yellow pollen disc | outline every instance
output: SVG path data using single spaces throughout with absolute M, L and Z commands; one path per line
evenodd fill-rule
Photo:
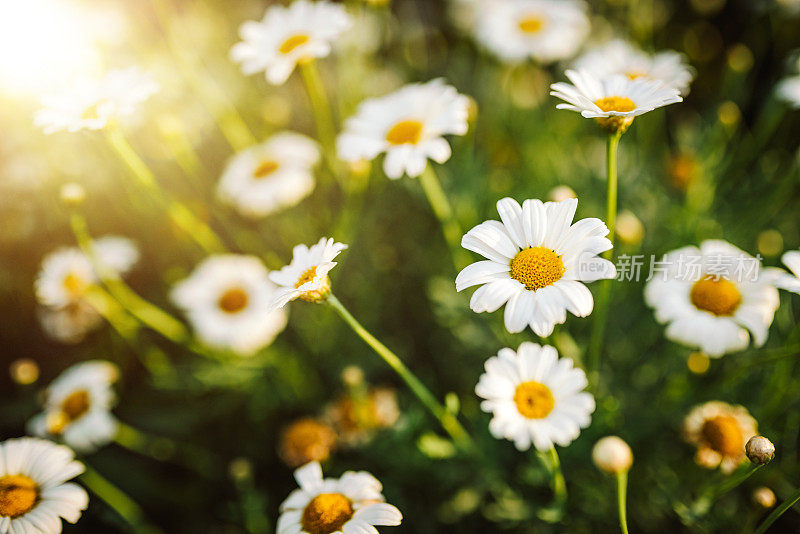
M 647 77 L 647 74 L 645 72 L 637 71 L 630 71 L 626 73 L 626 75 L 630 80 L 633 80 L 644 77 Z
M 253 173 L 253 176 L 257 179 L 265 178 L 266 177 L 273 173 L 279 168 L 279 164 L 277 162 L 270 160 L 266 160 L 257 167 Z
M 553 284 L 562 278 L 565 270 L 561 256 L 557 255 L 553 250 L 543 247 L 530 247 L 520 251 L 510 262 L 510 276 L 514 279 L 525 285 L 526 289 L 534 291 Z
M 603 112 L 629 112 L 635 109 L 635 103 L 630 98 L 617 96 L 612 96 L 599 99 L 594 102 Z
M 519 384 L 516 388 L 513 399 L 520 414 L 529 419 L 541 419 L 547 417 L 554 407 L 554 398 L 550 389 L 545 385 L 541 383 L 532 381 Z
M 230 314 L 234 314 L 239 312 L 246 308 L 248 304 L 248 295 L 242 288 L 231 288 L 224 293 L 219 299 L 218 303 L 218 307 L 223 311 Z
M 31 511 L 36 505 L 39 495 L 39 490 L 37 485 L 33 480 L 26 476 L 22 475 L 7 475 L 0 478 L 0 517 L 8 517 L 12 519 L 19 517 Z
M 79 295 L 85 291 L 87 284 L 82 278 L 77 275 L 73 273 L 68 273 L 64 278 L 62 282 L 64 288 L 71 294 L 76 296 Z
M 316 272 L 317 266 L 314 266 L 304 272 L 298 280 L 299 281 L 295 284 L 295 288 L 298 288 L 304 284 L 313 280 L 316 276 Z
M 393 145 L 416 144 L 420 141 L 423 125 L 420 121 L 410 120 L 404 120 L 394 125 L 386 134 L 386 140 Z
M 693 305 L 699 309 L 709 312 L 717 316 L 728 316 L 733 315 L 740 304 L 742 299 L 740 293 L 735 284 L 724 278 L 716 278 L 708 276 L 696 282 L 695 282 L 690 291 L 690 299 Z
M 294 35 L 285 40 L 279 48 L 279 52 L 283 54 L 289 54 L 297 48 L 307 43 L 310 39 L 309 35 L 301 34 L 297 34 L 299 35 Z
M 352 518 L 354 512 L 352 502 L 342 494 L 336 493 L 318 495 L 311 500 L 305 508 L 302 515 L 301 524 L 304 532 L 311 534 L 330 534 L 341 529 L 343 525 Z
M 524 33 L 528 34 L 532 34 L 540 32 L 544 26 L 544 19 L 540 17 L 536 16 L 528 16 L 519 21 L 518 26 L 520 30 Z
M 702 430 L 703 437 L 708 443 L 711 448 L 724 456 L 739 456 L 743 453 L 745 443 L 743 434 L 737 420 L 733 416 L 720 415 L 707 420 L 704 424 Z

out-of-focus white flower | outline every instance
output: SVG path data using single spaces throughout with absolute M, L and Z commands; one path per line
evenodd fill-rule
M 102 323 L 102 315 L 85 300 L 78 300 L 65 306 L 58 308 L 43 306 L 36 311 L 41 326 L 46 335 L 55 341 L 66 344 L 76 344 L 81 342 L 87 334 L 98 328 Z
M 558 202 L 572 198 L 577 198 L 575 191 L 570 187 L 566 185 L 560 185 L 555 187 L 548 192 L 548 201 Z
M 263 19 L 259 22 L 251 21 L 245 22 L 239 30 L 243 41 L 235 45 L 231 51 L 231 58 L 242 65 L 243 72 L 248 75 L 264 71 L 267 81 L 274 85 L 281 85 L 288 79 L 298 63 L 329 55 L 332 43 L 345 31 L 351 27 L 352 21 L 343 6 L 325 0 L 314 2 L 306 0 L 298 0 L 287 6 L 274 5 L 268 8 Z
M 481 410 L 494 414 L 488 428 L 494 437 L 512 440 L 518 450 L 528 450 L 532 443 L 539 452 L 548 450 L 554 445 L 567 446 L 578 437 L 581 429 L 589 426 L 595 402 L 591 394 L 583 391 L 588 382 L 584 371 L 573 367 L 573 361 L 567 357 L 559 359 L 557 351 L 549 345 L 542 346 L 524 341 L 516 352 L 509 348 L 504 348 L 486 362 L 484 371 L 476 387 L 476 394 L 485 400 L 481 403 Z
M 70 367 L 51 383 L 45 391 L 43 412 L 29 421 L 28 430 L 36 436 L 60 439 L 70 447 L 80 452 L 87 453 L 92 452 L 112 441 L 118 429 L 117 421 L 110 411 L 116 401 L 116 396 L 112 388 L 119 375 L 118 368 L 110 362 L 97 360 L 80 363 Z
M 623 440 L 617 436 L 607 436 L 597 441 L 592 450 L 592 457 L 593 461 L 598 468 L 606 473 L 613 474 L 625 473 L 629 470 L 633 462 L 633 455 L 629 445 Z
M 35 124 L 48 134 L 60 131 L 98 130 L 106 127 L 109 123 L 131 115 L 138 110 L 139 105 L 155 93 L 159 87 L 150 74 L 135 67 L 110 71 L 100 81 L 83 79 L 66 92 L 49 96 L 43 99 L 43 107 L 35 115 Z
M 785 78 L 776 86 L 776 92 L 779 98 L 795 108 L 800 108 L 800 76 L 795 76 L 793 77 Z
M 171 299 L 188 317 L 198 338 L 211 347 L 228 350 L 243 355 L 249 355 L 270 344 L 285 327 L 287 322 L 287 314 L 282 310 L 273 310 L 270 306 L 275 297 L 276 287 L 269 279 L 269 272 L 257 257 L 231 254 L 210 256 L 196 267 L 189 277 L 177 284 L 170 293 Z
M 684 436 L 687 441 L 697 447 L 696 462 L 701 466 L 712 469 L 719 466 L 723 472 L 730 473 L 746 459 L 745 446 L 749 439 L 757 434 L 757 424 L 755 420 L 744 407 L 731 405 L 718 401 L 712 401 L 696 407 L 688 414 L 684 421 Z
M 471 229 L 462 239 L 462 246 L 487 258 L 463 269 L 456 278 L 456 291 L 480 285 L 470 299 L 470 308 L 477 313 L 494 312 L 505 304 L 504 322 L 507 330 L 513 333 L 520 332 L 528 325 L 540 336 L 550 336 L 555 325 L 565 323 L 567 311 L 579 317 L 585 317 L 593 311 L 593 296 L 584 283 L 616 277 L 614 264 L 596 255 L 613 247 L 605 236 L 610 232 L 601 220 L 594 218 L 583 219 L 573 224 L 573 219 L 578 203 L 577 199 L 543 203 L 539 200 L 526 200 L 521 206 L 512 198 L 504 198 L 496 204 L 502 221 L 489 220 Z
M 451 148 L 443 136 L 450 134 L 463 135 L 468 131 L 468 119 L 469 99 L 439 78 L 426 83 L 407 85 L 391 94 L 362 102 L 355 115 L 345 122 L 344 130 L 337 139 L 337 150 L 339 157 L 348 162 L 375 159 L 380 153 L 386 153 L 383 168 L 388 178 L 399 179 L 404 173 L 411 177 L 417 177 L 424 171 L 428 158 L 442 164 L 451 157 Z
M 84 465 L 74 459 L 74 452 L 67 447 L 42 439 L 26 437 L 6 440 L 0 444 L 0 534 L 56 534 L 61 532 L 61 519 L 73 524 L 77 522 L 88 505 L 88 494 L 82 487 L 68 481 L 85 471 Z
M 800 250 L 785 252 L 781 259 L 782 263 L 792 272 L 788 273 L 781 269 L 775 268 L 765 269 L 765 274 L 768 279 L 776 288 L 800 294 Z
M 273 136 L 263 143 L 236 154 L 226 166 L 219 183 L 218 194 L 221 199 L 235 207 L 241 214 L 251 217 L 262 217 L 286 207 L 294 206 L 313 191 L 315 184 L 313 170 L 320 158 L 320 153 L 317 143 L 306 136 L 290 132 L 281 132 Z
M 279 271 L 270 273 L 270 279 L 279 286 L 272 304 L 273 308 L 282 308 L 291 301 L 299 298 L 311 302 L 319 302 L 325 300 L 330 293 L 330 280 L 328 274 L 337 263 L 333 261 L 342 251 L 346 249 L 347 245 L 335 242 L 333 238 L 321 238 L 319 242 L 309 248 L 303 244 L 294 246 L 292 262 Z
M 312 462 L 296 470 L 294 475 L 300 488 L 293 491 L 281 505 L 281 512 L 276 529 L 278 533 L 316 534 L 325 533 L 366 533 L 377 534 L 376 526 L 398 526 L 402 520 L 402 514 L 397 508 L 384 502 L 381 483 L 370 474 L 364 471 L 357 472 L 347 471 L 339 478 L 323 478 L 322 470 L 318 462 Z
M 573 65 L 573 70 L 590 72 L 595 78 L 601 79 L 614 75 L 624 75 L 631 79 L 641 78 L 660 81 L 665 85 L 679 90 L 683 94 L 688 93 L 689 85 L 694 77 L 695 73 L 694 69 L 686 63 L 685 55 L 672 50 L 662 51 L 652 55 L 646 53 L 625 40 L 615 39 L 604 44 L 592 48 L 576 60 Z
M 769 328 L 779 303 L 778 292 L 771 284 L 769 273 L 762 272 L 760 261 L 723 240 L 705 240 L 700 247 L 687 246 L 668 253 L 659 264 L 661 268 L 645 286 L 645 302 L 654 309 L 656 320 L 668 324 L 665 336 L 676 342 L 701 350 L 713 358 L 746 348 L 750 340 L 749 330 L 757 347 L 766 343 Z
M 500 59 L 507 62 L 519 62 L 531 57 L 542 63 L 548 63 L 569 58 L 577 52 L 591 29 L 585 2 L 578 0 L 483 0 L 476 5 L 475 18 L 475 31 L 477 40 Z

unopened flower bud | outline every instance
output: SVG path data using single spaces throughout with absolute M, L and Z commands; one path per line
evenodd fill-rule
M 573 198 L 578 198 L 574 190 L 568 186 L 564 185 L 560 185 L 552 189 L 548 193 L 548 200 L 555 202 L 559 202 L 565 200 Z
M 354 365 L 350 365 L 345 368 L 342 372 L 342 379 L 345 384 L 349 386 L 357 386 L 362 384 L 364 380 L 364 375 L 363 370 L 359 367 Z
M 773 491 L 769 487 L 762 486 L 754 490 L 752 494 L 752 499 L 754 503 L 765 508 L 770 508 L 774 506 L 776 502 L 776 497 Z
M 644 237 L 644 227 L 642 223 L 635 214 L 628 210 L 624 210 L 618 214 L 616 228 L 616 232 L 621 241 L 625 243 L 635 245 L 641 243 Z
M 775 446 L 768 438 L 761 436 L 753 436 L 747 443 L 745 447 L 746 455 L 751 462 L 758 465 L 763 465 L 767 464 L 773 460 L 775 455 Z
M 592 450 L 592 458 L 596 466 L 601 470 L 610 474 L 617 474 L 627 472 L 631 467 L 633 460 L 632 452 L 628 444 L 623 440 L 616 436 L 607 436 L 597 441 Z
M 66 205 L 72 207 L 76 207 L 83 203 L 86 197 L 85 189 L 79 184 L 74 182 L 70 182 L 63 185 L 60 190 L 60 197 L 62 202 Z

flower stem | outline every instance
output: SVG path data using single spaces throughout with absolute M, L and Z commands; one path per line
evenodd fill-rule
M 312 60 L 301 64 L 300 68 L 312 107 L 317 128 L 318 137 L 322 145 L 325 156 L 329 166 L 334 172 L 336 162 L 335 141 L 336 133 L 330 103 L 326 93 L 324 84 L 320 75 L 316 62 Z
M 727 478 L 721 483 L 706 488 L 701 495 L 692 503 L 690 507 L 681 506 L 675 509 L 684 521 L 692 524 L 709 512 L 715 501 L 727 493 L 740 485 L 762 467 L 762 465 L 749 465 L 746 467 L 742 467 L 738 472 Z
M 540 459 L 545 466 L 552 478 L 551 483 L 553 494 L 553 501 L 549 506 L 538 511 L 537 515 L 543 520 L 552 523 L 559 522 L 563 516 L 565 507 L 567 500 L 567 488 L 565 479 L 561 469 L 560 460 L 554 445 L 549 450 L 544 452 L 538 450 L 538 455 Z
M 627 508 L 626 504 L 628 471 L 624 471 L 616 474 L 618 503 L 618 510 L 620 527 L 622 534 L 628 534 L 627 517 Z
M 163 531 L 147 523 L 143 512 L 140 506 L 126 494 L 92 468 L 86 464 L 84 473 L 79 478 L 88 489 L 110 507 L 138 533 L 156 534 Z
M 463 232 L 460 226 L 454 216 L 454 212 L 438 177 L 432 165 L 428 163 L 419 178 L 420 183 L 432 209 L 441 224 L 444 235 L 451 253 L 455 268 L 457 269 L 462 265 L 460 254 L 462 250 L 460 244 Z
M 753 534 L 764 534 L 767 530 L 780 516 L 797 503 L 800 498 L 800 487 L 795 492 L 770 514 L 759 526 Z
M 354 332 L 358 335 L 395 371 L 427 409 L 440 423 L 443 428 L 453 439 L 456 444 L 465 451 L 471 450 L 473 446 L 472 440 L 455 415 L 446 409 L 427 388 L 406 366 L 399 357 L 378 340 L 363 327 L 349 312 L 334 295 L 330 294 L 326 302 L 336 311 Z

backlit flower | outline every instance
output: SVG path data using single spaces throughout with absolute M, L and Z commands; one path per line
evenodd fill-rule
M 330 420 L 339 435 L 340 441 L 349 446 L 359 446 L 369 442 L 377 430 L 393 426 L 398 420 L 400 416 L 396 390 L 386 387 L 377 387 L 364 391 L 364 398 L 359 398 L 349 393 L 327 406 L 325 413 L 326 419 Z
M 330 292 L 330 281 L 328 273 L 338 263 L 333 261 L 348 245 L 337 243 L 331 238 L 321 238 L 318 243 L 309 247 L 303 244 L 294 246 L 292 262 L 280 270 L 270 273 L 270 279 L 279 286 L 272 302 L 273 308 L 282 308 L 291 301 L 299 298 L 311 302 L 319 302 L 327 299 Z
M 313 461 L 318 462 L 323 462 L 327 460 L 336 444 L 337 438 L 336 432 L 330 426 L 310 417 L 304 417 L 294 421 L 282 431 L 278 452 L 282 460 L 291 467 L 298 467 Z
M 777 86 L 776 91 L 779 98 L 794 108 L 800 108 L 800 76 L 793 76 L 795 77 L 784 78 Z
M 746 460 L 745 446 L 749 439 L 757 434 L 757 423 L 744 407 L 731 405 L 717 401 L 712 401 L 694 408 L 684 420 L 684 436 L 687 441 L 697 447 L 696 461 L 701 466 L 713 469 L 719 466 L 725 473 L 730 473 Z

